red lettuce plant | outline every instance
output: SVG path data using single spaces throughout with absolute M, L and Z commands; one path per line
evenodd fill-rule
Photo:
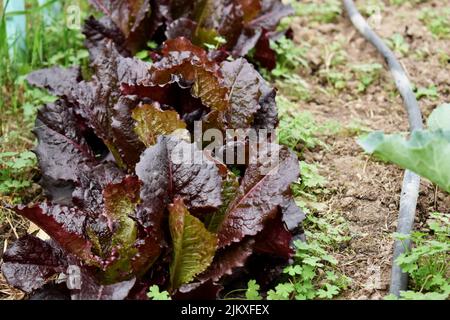
M 221 61 L 229 55 L 235 57 L 244 57 L 254 48 L 253 58 L 263 66 L 272 70 L 275 66 L 275 52 L 270 48 L 269 40 L 280 35 L 276 29 L 282 18 L 294 13 L 291 6 L 285 5 L 279 0 L 119 0 L 115 1 L 107 0 L 90 0 L 94 7 L 105 14 L 99 21 L 91 17 L 86 26 L 86 31 L 97 41 L 102 38 L 113 39 L 122 52 L 134 53 L 139 49 L 143 49 L 148 41 L 153 40 L 159 43 L 164 40 L 185 37 L 196 45 L 201 46 L 208 44 L 216 47 L 216 51 L 211 53 L 214 58 Z
M 207 53 L 184 38 L 169 40 L 163 44 L 159 60 L 151 64 L 121 55 L 119 50 L 109 39 L 95 40 L 87 33 L 93 73 L 91 79 L 82 79 L 78 68 L 64 69 L 57 67 L 32 72 L 28 78 L 30 84 L 48 90 L 59 98 L 56 102 L 45 105 L 39 110 L 34 131 L 39 141 L 36 148 L 41 174 L 40 183 L 48 200 L 42 203 L 15 207 L 16 212 L 32 221 L 48 234 L 52 240 L 45 241 L 31 235 L 20 238 L 3 255 L 2 273 L 10 284 L 28 293 L 34 292 L 49 283 L 66 283 L 72 299 L 145 299 L 145 292 L 152 283 L 167 289 L 175 297 L 204 297 L 208 294 L 216 294 L 228 276 L 236 276 L 245 266 L 250 256 L 266 257 L 266 261 L 280 261 L 285 264 L 291 256 L 290 242 L 304 216 L 296 206 L 291 195 L 290 184 L 298 179 L 299 167 L 296 155 L 272 141 L 264 148 L 258 150 L 260 158 L 274 150 L 279 150 L 279 161 L 269 174 L 262 174 L 261 168 L 267 165 L 263 160 L 252 162 L 247 158 L 240 168 L 240 174 L 220 161 L 217 152 L 207 152 L 197 143 L 190 143 L 195 121 L 202 123 L 207 128 L 215 127 L 225 132 L 231 128 L 273 129 L 277 123 L 275 92 L 244 58 L 218 63 L 209 59 Z M 177 156 L 190 154 L 192 161 L 179 161 Z

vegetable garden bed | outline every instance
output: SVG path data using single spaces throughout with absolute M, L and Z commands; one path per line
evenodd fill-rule
M 100 14 L 87 19 L 84 29 L 90 64 L 81 61 L 81 67 L 48 67 L 28 74 L 27 83 L 58 96 L 39 110 L 34 131 L 38 140 L 36 149 L 43 195 L 21 206 L 4 197 L 2 210 L 14 219 L 13 210 L 38 225 L 7 248 L 2 257 L 2 271 L 8 283 L 35 297 L 70 297 L 74 299 L 193 299 L 197 298 L 300 299 L 343 297 L 356 298 L 379 298 L 387 292 L 392 250 L 392 234 L 400 193 L 400 171 L 363 156 L 354 136 L 368 130 L 360 124 L 347 124 L 354 115 L 373 128 L 394 132 L 406 125 L 397 96 L 386 97 L 391 85 L 375 52 L 355 46 L 354 33 L 345 45 L 330 40 L 340 32 L 351 30 L 337 1 L 327 1 L 316 8 L 314 2 L 283 4 L 279 1 L 235 1 L 217 1 L 215 8 L 193 2 L 145 1 L 134 7 L 125 2 L 91 1 Z M 400 138 L 374 134 L 363 143 L 369 150 L 427 177 L 445 190 L 446 182 L 421 169 L 382 151 L 393 139 L 409 148 Z M 430 185 L 424 191 L 422 186 L 417 219 L 424 221 L 430 209 L 448 212 L 448 197 Z M 435 298 L 445 298 L 446 265 L 433 273 L 435 286 L 424 283 L 422 289 L 436 292 Z M 430 120 L 430 130 L 447 130 L 438 119 L 447 115 L 445 105 Z M 430 252 L 445 253 L 445 235 Z M 388 44 L 395 50 L 407 50 L 398 37 Z M 354 54 L 352 66 L 344 50 L 347 45 Z M 23 234 L 8 217 L 12 234 Z M 411 274 L 415 286 L 422 280 L 417 275 Z M 367 57 L 378 63 L 361 65 Z M 381 109 L 374 98 L 377 94 L 382 98 Z M 435 234 L 446 234 L 434 224 Z M 310 115 L 300 114 L 299 109 L 312 111 Z M 322 48 L 325 56 L 313 57 Z M 355 100 L 359 95 L 367 104 Z

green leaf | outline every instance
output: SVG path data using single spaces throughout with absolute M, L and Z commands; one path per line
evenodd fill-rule
M 196 275 L 206 270 L 212 261 L 217 247 L 217 238 L 215 234 L 209 232 L 200 220 L 190 214 L 186 208 L 181 198 L 177 197 L 173 204 L 169 205 L 169 226 L 173 244 L 173 259 L 170 268 L 171 288 L 175 289 L 186 283 L 192 281 Z
M 271 290 L 268 292 L 267 299 L 270 300 L 287 300 L 290 298 L 290 294 L 294 292 L 295 288 L 293 284 L 291 283 L 280 283 L 282 284 L 278 284 L 275 288 L 275 290 Z
M 326 273 L 327 277 L 328 280 L 334 282 L 335 282 L 339 279 L 338 278 L 335 273 L 331 271 L 327 271 Z
M 312 257 L 308 257 L 304 259 L 303 258 L 303 263 L 304 263 L 311 266 L 312 267 L 322 267 L 323 265 L 324 264 L 320 263 L 321 259 L 317 257 L 311 256 Z
M 165 111 L 161 110 L 158 104 L 155 103 L 151 105 L 147 104 L 139 106 L 132 111 L 132 118 L 136 121 L 135 132 L 143 143 L 148 147 L 155 144 L 157 141 L 158 136 L 171 134 L 178 129 L 186 129 L 186 123 L 182 120 L 180 118 L 177 112 L 173 110 L 169 110 Z
M 166 291 L 159 292 L 161 291 L 157 285 L 154 285 L 149 288 L 149 292 L 147 294 L 148 298 L 152 299 L 153 300 L 171 300 L 169 293 Z
M 299 275 L 302 274 L 303 270 L 301 266 L 299 265 L 293 265 L 285 268 L 284 272 L 290 275 L 291 276 Z
M 205 220 L 205 224 L 208 230 L 212 232 L 217 233 L 219 229 L 224 218 L 230 203 L 234 199 L 235 199 L 239 189 L 239 182 L 237 177 L 232 171 L 227 171 L 226 175 L 222 183 L 221 198 L 222 196 L 222 205 L 214 212 L 207 216 Z
M 248 300 L 262 300 L 262 298 L 259 293 L 260 287 L 256 282 L 256 280 L 250 280 L 247 285 L 246 298 Z
M 398 134 L 386 135 L 381 132 L 372 133 L 365 137 L 359 139 L 358 143 L 364 148 L 366 152 L 375 154 L 383 160 L 392 162 L 403 168 L 408 169 L 430 180 L 447 192 L 450 192 L 450 130 L 446 131 L 440 130 L 432 131 L 420 130 L 413 132 L 409 140 Z
M 318 292 L 318 297 L 324 299 L 330 299 L 332 298 L 339 293 L 339 288 L 336 286 L 326 283 L 325 285 L 325 289 L 319 289 Z
M 307 265 L 306 264 L 303 268 L 302 275 L 303 279 L 312 280 L 316 275 L 314 268 L 314 267 Z
M 106 240 L 94 236 L 94 232 L 88 232 L 94 244 L 97 244 L 97 249 L 102 257 L 110 256 L 110 252 L 105 252 L 104 248 L 116 248 L 118 255 L 117 259 L 106 269 L 104 277 L 107 282 L 113 282 L 119 278 L 125 277 L 129 272 L 129 276 L 132 276 L 132 260 L 138 251 L 133 245 L 137 239 L 137 227 L 135 221 L 129 217 L 133 215 L 137 204 L 139 200 L 140 185 L 138 179 L 133 177 L 125 177 L 121 183 L 107 185 L 103 193 L 105 205 L 104 213 L 115 227 L 115 232 L 112 234 L 111 243 L 102 243 Z
M 438 107 L 433 111 L 429 117 L 427 122 L 428 126 L 431 130 L 436 130 L 440 129 L 445 130 L 450 130 L 450 104 L 443 104 Z
M 415 96 L 416 94 L 416 99 L 419 100 L 425 97 L 428 97 L 432 99 L 436 99 L 438 96 L 437 86 L 432 85 L 427 88 L 420 87 L 422 88 L 417 88 L 416 91 Z
M 449 295 L 445 293 L 431 292 L 427 293 L 423 293 L 411 291 L 401 291 L 400 296 L 402 299 L 407 300 L 445 300 L 447 299 Z

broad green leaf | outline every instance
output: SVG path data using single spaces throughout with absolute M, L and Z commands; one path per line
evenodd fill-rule
M 117 260 L 106 269 L 105 276 L 105 281 L 109 281 L 113 282 L 120 278 L 124 277 L 128 273 L 131 275 L 132 270 L 131 265 L 132 259 L 137 253 L 137 249 L 133 246 L 137 238 L 137 227 L 135 221 L 129 217 L 133 215 L 137 204 L 139 200 L 140 185 L 138 179 L 131 177 L 126 177 L 123 181 L 117 184 L 111 184 L 106 187 L 103 193 L 105 204 L 105 214 L 111 222 L 114 227 L 114 231 L 111 238 L 110 248 L 117 250 L 118 256 Z M 102 248 L 105 244 L 101 244 L 101 239 L 98 240 Z M 107 251 L 106 255 L 111 255 Z
M 222 199 L 222 205 L 214 212 L 208 216 L 206 218 L 205 224 L 210 232 L 217 233 L 224 218 L 229 205 L 233 199 L 235 199 L 239 189 L 239 183 L 238 179 L 236 175 L 229 170 L 222 184 L 222 189 L 221 193 Z
M 165 111 L 161 110 L 157 104 L 147 104 L 136 107 L 132 112 L 132 118 L 136 121 L 135 132 L 143 143 L 148 147 L 155 144 L 159 135 L 168 135 L 179 129 L 186 129 L 186 123 L 182 120 L 180 118 L 177 112 L 173 110 L 169 110 Z
M 431 131 L 422 130 L 413 132 L 409 141 L 403 136 L 398 134 L 386 135 L 381 132 L 372 133 L 365 137 L 359 139 L 358 143 L 364 148 L 366 152 L 375 154 L 383 160 L 392 162 L 403 168 L 408 169 L 430 180 L 447 192 L 450 192 L 450 130 L 446 131 L 441 130 Z
M 193 37 L 193 43 L 200 46 L 203 45 L 209 45 L 213 46 L 214 50 L 220 43 L 217 40 L 219 36 L 219 35 L 216 30 L 199 27 L 195 31 L 195 33 Z
M 445 130 L 450 130 L 450 104 L 443 104 L 435 109 L 429 117 L 428 120 L 428 127 L 432 130 L 436 130 L 440 129 Z
M 217 239 L 216 235 L 208 231 L 200 220 L 190 214 L 186 208 L 181 198 L 177 197 L 169 207 L 169 226 L 173 244 L 173 259 L 170 268 L 171 288 L 175 289 L 193 280 L 195 276 L 204 271 L 208 268 L 212 261 L 217 247 Z

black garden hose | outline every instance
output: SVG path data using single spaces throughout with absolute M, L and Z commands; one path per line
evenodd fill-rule
M 407 112 L 409 121 L 410 131 L 423 129 L 423 122 L 421 112 L 410 82 L 403 68 L 396 58 L 394 54 L 383 41 L 370 27 L 355 6 L 353 0 L 343 0 L 346 11 L 355 28 L 372 44 L 385 59 L 393 76 L 397 87 L 403 99 L 405 108 Z M 403 181 L 400 201 L 400 205 L 397 232 L 406 235 L 410 235 L 413 226 L 419 191 L 420 181 L 420 176 L 406 169 Z M 399 297 L 400 291 L 407 290 L 408 278 L 407 274 L 403 273 L 400 267 L 394 263 L 395 259 L 407 249 L 410 245 L 409 241 L 406 242 L 396 241 L 394 245 L 394 249 L 391 275 L 390 292 Z

